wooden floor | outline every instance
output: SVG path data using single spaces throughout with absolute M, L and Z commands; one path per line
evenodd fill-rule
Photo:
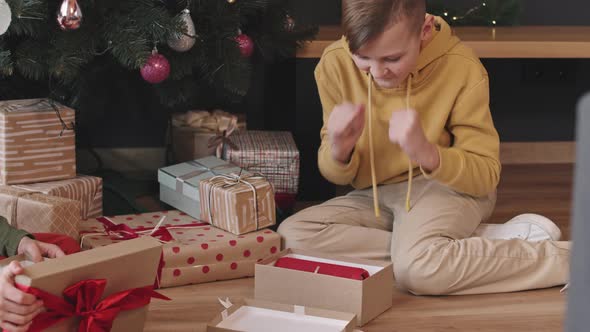
M 558 288 L 549 289 L 507 294 L 440 297 L 419 297 L 396 291 L 394 295 L 392 308 L 362 328 L 363 332 L 422 331 L 562 331 L 566 295 L 560 294 Z M 496 211 L 492 217 L 491 222 L 503 222 L 518 214 L 527 212 L 540 213 L 552 219 L 559 225 L 568 240 L 570 236 L 570 217 L 572 170 L 572 165 L 513 165 L 504 167 L 501 183 L 498 192 L 498 199 Z M 160 291 L 174 300 L 167 302 L 157 300 L 152 302 L 144 331 L 172 331 L 176 332 L 193 331 L 205 331 L 206 323 L 221 310 L 221 305 L 216 301 L 218 297 L 237 299 L 254 296 L 254 278 L 236 280 L 165 289 Z

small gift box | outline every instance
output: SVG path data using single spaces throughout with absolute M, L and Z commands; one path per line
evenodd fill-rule
M 211 112 L 205 111 L 191 111 L 184 113 L 178 113 L 173 115 L 172 125 L 172 136 L 175 158 L 177 162 L 184 162 L 214 155 L 220 157 L 222 150 L 224 144 L 228 144 L 228 137 L 237 130 L 245 130 L 246 126 L 245 117 L 232 114 L 220 110 L 216 110 Z
M 201 220 L 208 222 L 217 227 L 238 235 L 251 232 L 274 225 L 276 221 L 276 213 L 273 187 L 264 177 L 255 175 L 242 175 L 230 174 L 216 176 L 200 182 L 201 210 Z
M 291 133 L 282 131 L 248 131 L 237 132 L 228 139 L 234 144 L 228 144 L 224 146 L 222 158 L 250 172 L 262 174 L 272 183 L 275 193 L 295 195 L 298 191 L 300 167 L 300 154 Z
M 237 173 L 241 172 L 240 168 L 216 157 L 212 156 L 195 160 L 158 169 L 158 180 L 160 184 L 160 200 L 190 215 L 195 218 L 200 218 L 200 202 L 199 185 L 202 180 L 207 179 L 220 174 Z
M 385 262 L 350 258 L 293 249 L 287 249 L 256 264 L 255 287 L 255 295 L 256 299 L 296 304 L 356 314 L 358 327 L 364 325 L 391 307 L 393 294 L 393 268 L 391 262 Z
M 152 298 L 169 299 L 153 291 L 153 284 L 161 251 L 159 242 L 151 238 L 141 238 L 94 250 L 77 253 L 54 259 L 49 259 L 39 263 L 30 263 L 22 254 L 0 262 L 1 269 L 14 260 L 19 260 L 24 267 L 24 273 L 15 277 L 16 287 L 43 300 L 45 311 L 35 317 L 28 331 L 58 331 L 62 332 L 77 331 L 109 331 L 116 332 L 143 331 L 148 306 Z
M 46 99 L 28 99 L 18 100 L 0 101 L 0 184 L 15 184 L 32 183 L 72 178 L 76 175 L 75 135 L 74 131 L 75 111 L 54 101 Z
M 65 198 L 45 194 L 28 190 L 20 189 L 9 186 L 0 186 L 0 215 L 4 216 L 12 227 L 22 229 L 31 233 L 55 233 L 67 235 L 77 239 L 79 232 L 78 228 L 81 220 L 80 202 Z
M 254 276 L 254 263 L 278 252 L 282 243 L 278 234 L 270 230 L 265 230 L 238 236 L 221 230 L 199 221 L 179 211 L 174 210 L 136 215 L 129 215 L 100 218 L 83 222 L 81 227 L 82 249 L 90 249 L 109 245 L 140 236 L 154 236 L 162 242 L 163 257 L 160 265 L 158 283 L 160 288 Z

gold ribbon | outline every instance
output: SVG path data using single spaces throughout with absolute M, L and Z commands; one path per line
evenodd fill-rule
M 246 184 L 251 190 L 253 194 L 254 204 L 255 223 L 256 227 L 255 231 L 259 230 L 258 202 L 257 197 L 257 192 L 255 186 L 249 181 L 256 180 L 264 179 L 264 177 L 259 175 L 253 174 L 238 175 L 234 174 L 228 174 L 226 175 L 218 175 L 209 179 L 211 184 L 211 188 L 209 188 L 208 199 L 208 209 L 209 223 L 213 225 L 212 206 L 212 200 L 214 188 L 219 187 L 222 189 L 233 187 L 241 183 Z M 215 181 L 219 179 L 221 181 Z

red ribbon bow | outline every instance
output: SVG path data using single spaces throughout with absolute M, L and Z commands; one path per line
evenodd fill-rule
M 64 298 L 57 296 L 36 288 L 16 284 L 17 288 L 42 300 L 47 311 L 41 313 L 35 317 L 28 331 L 33 332 L 41 331 L 63 320 L 75 317 L 81 317 L 77 332 L 107 332 L 111 330 L 114 321 L 119 312 L 136 309 L 148 305 L 152 298 L 168 300 L 171 299 L 154 291 L 153 286 L 149 286 L 122 291 L 111 295 L 100 301 L 106 286 L 106 279 L 91 279 L 81 281 L 67 288 L 63 292 Z
M 132 228 L 125 224 L 115 224 L 111 221 L 105 217 L 101 217 L 96 219 L 98 221 L 103 224 L 104 227 L 107 234 L 115 234 L 116 238 L 114 239 L 119 239 L 126 240 L 133 239 L 139 237 L 141 234 L 137 232 L 144 231 L 152 230 L 156 227 Z M 168 227 L 164 226 L 161 226 L 154 232 L 150 234 L 153 237 L 160 239 L 161 241 L 168 242 L 172 241 L 174 239 L 168 230 Z M 200 226 L 204 226 L 209 225 L 206 223 L 195 223 L 189 224 L 175 225 L 170 227 L 177 227 L 186 228 Z

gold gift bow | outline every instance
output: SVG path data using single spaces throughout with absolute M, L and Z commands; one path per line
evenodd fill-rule
M 221 158 L 224 145 L 227 144 L 233 148 L 237 148 L 228 138 L 238 127 L 238 117 L 230 113 L 219 110 L 216 110 L 211 112 L 205 111 L 190 111 L 185 114 L 176 114 L 173 118 L 173 125 L 177 127 L 185 127 L 187 126 L 195 129 L 200 132 L 209 133 L 213 133 L 215 136 L 209 139 L 207 143 L 209 148 L 216 147 L 216 157 Z
M 243 183 L 250 187 L 253 193 L 255 221 L 256 227 L 255 231 L 259 231 L 258 203 L 257 196 L 257 192 L 255 186 L 247 180 L 253 180 L 266 179 L 262 176 L 254 174 L 235 175 L 237 174 L 230 174 L 228 175 L 218 175 L 209 179 L 211 183 L 211 188 L 209 188 L 208 209 L 209 223 L 213 225 L 212 208 L 212 199 L 214 188 L 219 187 L 223 189 L 235 186 L 239 184 L 239 183 Z M 221 178 L 222 181 L 216 182 L 213 181 Z

